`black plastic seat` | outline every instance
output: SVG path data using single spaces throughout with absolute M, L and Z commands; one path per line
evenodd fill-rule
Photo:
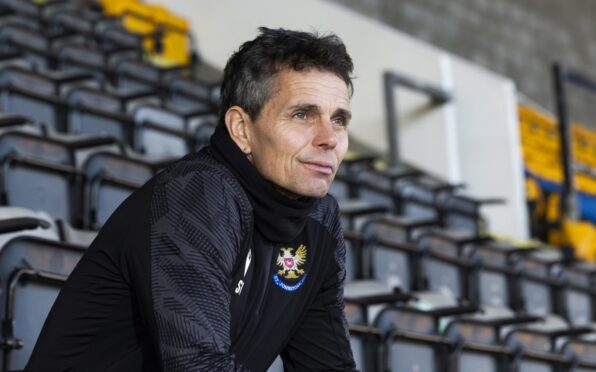
M 423 251 L 420 267 L 425 289 L 432 291 L 447 291 L 457 298 L 471 299 L 473 293 L 478 282 L 477 277 L 477 268 L 469 258 L 463 255 L 463 247 L 470 242 L 478 241 L 480 238 L 466 231 L 438 229 L 431 229 L 421 234 L 417 240 L 417 244 Z
M 561 314 L 574 325 L 584 325 L 589 324 L 595 321 L 596 309 L 596 265 L 591 262 L 575 261 L 565 265 L 561 265 L 559 273 L 562 283 L 560 296 L 561 302 Z
M 93 77 L 88 74 L 73 72 L 51 71 L 47 70 L 41 71 L 33 71 L 17 66 L 9 66 L 0 71 L 1 106 L 3 110 L 27 116 L 58 131 L 65 131 L 65 104 L 60 95 L 61 91 L 82 83 Z
M 34 235 L 36 230 L 22 230 L 22 232 L 14 232 L 7 234 L 0 234 L 0 283 L 2 290 L 0 297 L 0 311 L 2 315 L 2 338 L 0 342 L 4 346 L 0 362 L 4 370 L 16 369 L 24 367 L 34 346 L 45 319 L 62 285 L 84 252 L 84 248 L 63 243 Z M 37 230 L 44 228 L 38 226 Z
M 111 136 L 127 144 L 132 145 L 134 133 L 134 122 L 129 112 L 138 104 L 145 101 L 154 99 L 154 92 L 146 92 L 130 93 L 117 91 L 108 91 L 101 89 L 86 87 L 79 87 L 70 90 L 66 98 L 68 104 L 67 129 L 68 133 L 102 134 Z
M 455 341 L 449 339 L 442 334 L 441 319 L 447 318 L 459 315 L 477 312 L 477 307 L 469 303 L 457 301 L 451 297 L 436 293 L 428 293 L 424 294 L 417 294 L 414 299 L 402 306 L 389 306 L 380 311 L 373 325 L 386 335 L 385 342 L 384 370 L 399 371 L 422 371 L 435 372 L 451 371 L 453 363 L 449 360 L 449 355 L 456 345 Z
M 70 151 L 66 145 L 59 141 L 31 133 L 11 131 L 0 134 L 0 162 L 2 166 L 2 187 L 1 201 L 3 205 L 20 206 L 36 210 L 42 210 L 46 211 L 56 218 L 60 218 L 72 222 L 76 222 L 76 187 L 79 174 L 76 169 Z
M 170 79 L 168 83 L 169 97 L 168 101 L 171 106 L 183 111 L 192 111 L 211 110 L 214 114 L 218 114 L 219 100 L 219 82 L 208 82 L 195 79 L 190 79 L 178 77 Z
M 175 109 L 153 104 L 145 104 L 137 107 L 132 114 L 135 122 L 134 149 L 141 153 L 156 157 L 181 157 L 205 145 L 215 128 L 216 123 L 209 111 L 187 112 L 181 112 Z
M 83 166 L 82 171 L 85 178 L 83 193 L 83 213 L 84 225 L 85 229 L 98 230 L 104 224 L 115 209 L 132 193 L 152 177 L 171 160 L 155 161 L 145 159 L 139 156 L 134 157 L 110 152 L 100 151 L 89 156 Z
M 507 307 L 517 310 L 523 310 L 522 300 L 519 296 L 519 281 L 520 271 L 515 262 L 514 256 L 525 248 L 518 248 L 506 243 L 489 240 L 484 240 L 468 244 L 464 247 L 463 254 L 469 257 L 476 267 L 476 273 L 477 284 L 474 285 L 470 294 L 471 300 L 481 305 L 498 306 Z

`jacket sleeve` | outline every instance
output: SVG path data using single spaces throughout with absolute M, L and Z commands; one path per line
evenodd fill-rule
M 154 317 L 162 371 L 246 371 L 229 351 L 231 345 L 230 334 L 230 318 L 231 284 L 234 267 L 244 234 L 243 220 L 247 212 L 239 204 L 232 188 L 222 176 L 206 172 L 196 172 L 175 178 L 157 188 L 152 201 L 151 214 L 151 285 Z
M 322 286 L 313 303 L 302 320 L 299 327 L 292 336 L 281 355 L 286 372 L 301 371 L 356 371 L 349 339 L 348 326 L 344 312 L 343 285 L 345 278 L 345 245 L 337 211 L 335 210 L 332 224 L 330 229 L 338 244 L 331 258 L 333 264 L 329 266 L 329 271 Z

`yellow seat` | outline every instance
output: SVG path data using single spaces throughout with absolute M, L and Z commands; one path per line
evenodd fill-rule
M 163 66 L 184 65 L 190 61 L 190 50 L 188 36 L 190 28 L 188 22 L 184 19 L 175 15 L 163 6 L 148 4 L 134 0 L 100 0 L 105 14 L 112 16 L 122 17 L 124 27 L 129 31 L 143 36 L 143 48 L 147 55 L 148 59 L 156 64 Z

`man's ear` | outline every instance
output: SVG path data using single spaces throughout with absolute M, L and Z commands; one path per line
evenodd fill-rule
M 227 111 L 225 115 L 225 124 L 232 139 L 240 149 L 243 152 L 248 156 L 252 153 L 251 145 L 251 135 L 249 126 L 252 125 L 250 117 L 240 106 L 232 106 Z

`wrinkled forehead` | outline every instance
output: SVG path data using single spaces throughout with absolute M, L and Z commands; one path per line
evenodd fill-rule
M 343 82 L 346 88 L 349 98 L 351 98 L 353 94 L 353 87 L 351 81 L 347 81 L 339 74 L 331 70 L 318 68 L 314 67 L 301 69 L 296 69 L 286 66 L 278 66 L 275 71 L 271 76 L 270 80 L 272 91 L 280 88 L 278 82 L 285 77 L 295 75 L 300 76 L 300 75 L 304 76 L 312 74 L 318 74 L 328 76 L 333 76 Z
M 334 73 L 329 71 L 315 69 L 303 70 L 300 71 L 285 69 L 276 74 L 272 86 L 270 100 L 281 101 L 286 104 L 294 105 L 299 104 L 307 105 L 312 104 L 324 105 L 333 109 L 340 108 L 349 111 L 350 101 L 349 87 L 341 77 Z

